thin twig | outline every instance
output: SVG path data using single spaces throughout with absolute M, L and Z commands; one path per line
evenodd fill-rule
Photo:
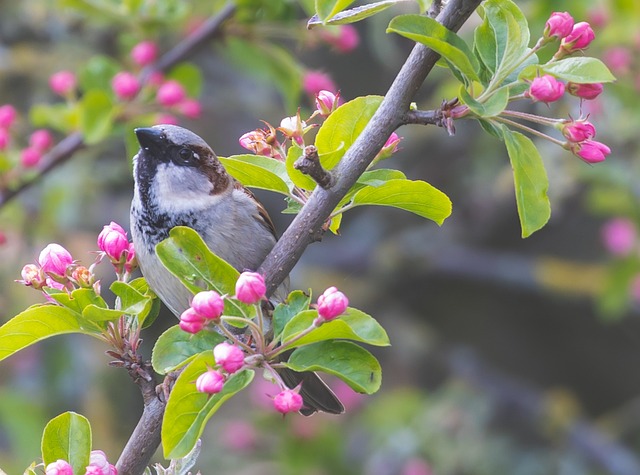
M 309 176 L 320 186 L 325 189 L 329 189 L 332 185 L 334 181 L 330 172 L 324 169 L 321 165 L 317 148 L 313 145 L 305 147 L 303 155 L 294 163 L 294 168 Z
M 420 125 L 434 125 L 442 127 L 444 123 L 444 119 L 441 108 L 436 110 L 411 110 L 406 112 L 401 119 L 401 125 L 413 124 Z

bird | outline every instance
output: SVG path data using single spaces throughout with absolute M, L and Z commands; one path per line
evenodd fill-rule
M 176 226 L 188 226 L 197 232 L 213 252 L 239 271 L 256 270 L 276 243 L 276 231 L 269 214 L 253 193 L 228 173 L 213 150 L 200 136 L 185 128 L 176 125 L 160 124 L 134 130 L 141 149 L 133 158 L 134 193 L 130 213 L 130 226 L 133 243 L 140 269 L 148 284 L 170 311 L 177 317 L 190 306 L 191 292 L 163 266 L 155 252 L 155 246 L 168 237 L 171 229 Z M 302 382 L 300 393 L 303 398 L 302 414 L 309 415 L 319 411 L 337 414 L 344 412 L 342 403 L 321 379 L 313 372 L 298 373 L 286 368 L 278 372 L 288 387 L 293 388 Z

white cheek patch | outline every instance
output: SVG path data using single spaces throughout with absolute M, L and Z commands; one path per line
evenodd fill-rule
M 224 194 L 211 195 L 213 186 L 209 179 L 194 168 L 186 167 L 179 167 L 172 164 L 163 164 L 158 166 L 151 190 L 152 194 L 157 198 L 159 211 L 178 213 L 191 212 L 214 205 L 222 198 Z

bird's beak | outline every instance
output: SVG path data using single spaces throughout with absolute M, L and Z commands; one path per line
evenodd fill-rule
M 155 128 L 136 128 L 134 131 L 137 137 L 137 139 L 142 148 L 148 150 L 158 149 L 161 148 L 166 140 L 166 136 L 162 130 Z

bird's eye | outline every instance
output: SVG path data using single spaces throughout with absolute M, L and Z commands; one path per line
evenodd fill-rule
M 185 162 L 189 162 L 196 158 L 197 158 L 197 156 L 194 152 L 187 148 L 181 148 L 178 153 L 181 160 Z

